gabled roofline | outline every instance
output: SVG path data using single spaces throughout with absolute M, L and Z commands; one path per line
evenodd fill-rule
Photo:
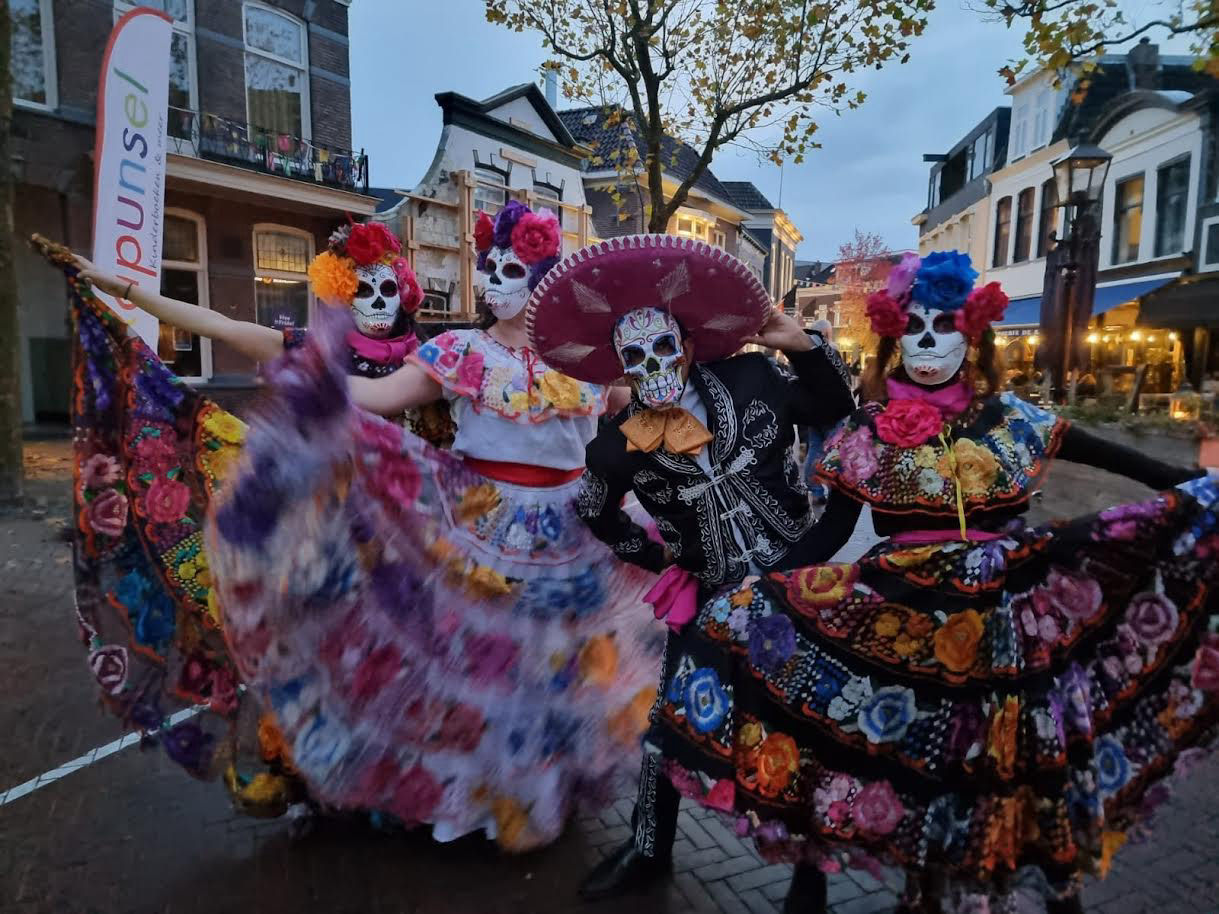
M 579 145 L 546 100 L 541 90 L 531 82 L 514 86 L 481 101 L 475 100 L 456 92 L 445 92 L 436 94 L 435 99 L 447 116 L 450 111 L 462 111 L 469 114 L 489 116 L 489 112 L 510 102 L 524 97 L 534 108 L 560 144 L 571 149 L 579 148 Z

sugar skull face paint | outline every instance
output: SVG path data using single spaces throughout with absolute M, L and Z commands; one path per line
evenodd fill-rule
M 901 339 L 902 363 L 910 380 L 922 385 L 934 386 L 950 380 L 955 376 L 964 360 L 968 346 L 965 336 L 957 329 L 953 312 L 927 308 L 917 302 L 911 302 L 907 310 L 908 320 L 906 330 Z
M 401 290 L 397 276 L 392 266 L 380 262 L 367 266 L 357 266 L 355 271 L 358 281 L 357 289 L 352 301 L 351 309 L 357 328 L 361 334 L 371 338 L 385 338 L 391 333 L 401 307 Z
M 485 301 L 497 319 L 506 320 L 515 317 L 527 304 L 531 291 L 529 287 L 529 270 L 511 247 L 493 249 L 488 252 L 483 271 L 480 275 Z
M 652 408 L 665 408 L 673 405 L 680 399 L 685 383 L 682 370 L 684 362 L 681 331 L 675 320 L 665 311 L 655 308 L 642 308 L 629 312 L 620 319 L 614 331 L 614 345 L 623 366 L 624 372 L 641 402 Z

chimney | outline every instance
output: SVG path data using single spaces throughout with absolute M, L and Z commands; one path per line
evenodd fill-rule
M 1127 63 L 1132 75 L 1133 89 L 1138 90 L 1155 90 L 1159 88 L 1160 76 L 1160 65 L 1158 49 L 1158 45 L 1151 43 L 1149 38 L 1143 37 L 1136 46 L 1127 53 Z
M 546 100 L 552 109 L 557 109 L 558 100 L 557 95 L 558 90 L 557 83 L 557 73 L 556 69 L 552 67 L 548 67 L 545 71 L 544 79 L 545 95 Z

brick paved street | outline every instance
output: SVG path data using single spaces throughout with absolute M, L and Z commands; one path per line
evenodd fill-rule
M 286 822 L 249 820 L 231 813 L 221 786 L 193 781 L 161 756 L 132 746 L 0 808 L 0 912 L 17 914 L 202 914 L 305 912 L 368 914 L 553 914 L 582 911 L 690 914 L 768 914 L 778 910 L 791 872 L 784 866 L 766 866 L 714 816 L 693 808 L 683 809 L 673 882 L 639 899 L 584 906 L 575 901 L 575 888 L 587 866 L 627 837 L 630 795 L 595 817 L 579 820 L 556 846 L 532 855 L 508 859 L 478 840 L 439 847 L 420 837 L 385 835 L 351 825 L 328 823 L 303 840 L 291 840 Z M 0 520 L 0 731 L 5 737 L 0 757 L 0 792 L 119 737 L 111 719 L 98 710 L 72 622 L 70 564 L 61 532 L 67 519 L 66 442 L 30 447 L 33 507 Z M 1171 801 L 1151 842 L 1123 851 L 1109 880 L 1088 889 L 1088 911 L 1106 914 L 1216 914 L 1219 899 L 1219 760 L 1211 760 Z M 1098 498 L 1138 497 L 1139 488 L 1065 465 L 1058 469 L 1038 513 L 1087 511 Z M 890 912 L 896 900 L 892 891 L 863 875 L 833 877 L 834 914 Z M 843 555 L 853 559 L 873 541 L 866 521 Z

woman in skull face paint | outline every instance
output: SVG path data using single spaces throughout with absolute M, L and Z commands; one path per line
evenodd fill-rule
M 708 602 L 696 616 L 689 652 L 672 663 L 647 745 L 660 754 L 675 786 L 706 804 L 729 813 L 771 858 L 819 862 L 824 868 L 900 866 L 908 872 L 904 911 L 940 911 L 950 893 L 970 910 L 1007 910 L 1031 886 L 1047 892 L 1050 912 L 1078 912 L 1081 876 L 1106 873 L 1114 852 L 1166 791 L 1162 780 L 1212 738 L 1219 718 L 1219 493 L 1213 473 L 1169 466 L 1091 436 L 1046 410 L 997 392 L 992 323 L 1002 317 L 1007 300 L 995 282 L 976 290 L 968 256 L 952 252 L 906 257 L 867 308 L 881 344 L 866 381 L 870 401 L 831 435 L 816 472 L 833 494 L 815 535 L 835 536 L 868 503 L 883 541 L 855 564 L 823 564 L 766 576 Z M 1024 527 L 1020 517 L 1054 456 L 1117 472 L 1162 491 L 1148 501 L 1038 528 Z
M 620 562 L 581 522 L 574 507 L 586 449 L 609 398 L 607 387 L 579 382 L 552 369 L 530 348 L 522 312 L 531 289 L 557 259 L 561 237 L 556 218 L 512 202 L 493 220 L 482 216 L 475 232 L 485 299 L 499 320 L 488 330 L 448 331 L 425 343 L 398 372 L 381 379 L 344 378 L 334 367 L 335 328 L 321 327 L 273 368 L 266 412 L 251 423 L 245 460 L 211 515 L 208 542 L 230 644 L 251 690 L 272 709 L 310 793 L 331 806 L 383 810 L 403 822 L 428 824 L 441 841 L 481 830 L 512 852 L 554 841 L 579 797 L 604 801 L 646 726 L 664 634 L 640 604 L 653 575 Z M 453 449 L 446 452 L 353 406 L 389 416 L 441 397 L 450 404 L 458 428 Z

